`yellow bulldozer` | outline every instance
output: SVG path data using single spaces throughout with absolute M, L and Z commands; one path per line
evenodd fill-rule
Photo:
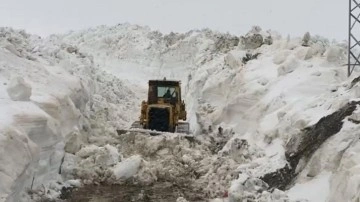
M 184 101 L 181 97 L 181 81 L 172 80 L 168 80 L 167 81 L 165 77 L 163 80 L 149 80 L 148 85 L 148 96 L 147 101 L 142 101 L 141 108 L 141 114 L 139 118 L 140 120 L 136 121 L 132 124 L 131 129 L 142 129 L 151 130 L 151 134 L 161 134 L 161 132 L 182 133 L 189 134 L 189 122 L 184 122 L 187 118 L 187 114 Z

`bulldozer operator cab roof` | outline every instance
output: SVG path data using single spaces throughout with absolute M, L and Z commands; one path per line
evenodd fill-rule
M 158 100 L 161 99 L 169 100 L 175 102 L 180 99 L 179 94 L 181 93 L 177 91 L 180 91 L 179 85 L 180 87 L 180 81 L 159 80 L 150 80 L 149 83 L 149 89 L 148 98 L 149 104 L 157 103 Z

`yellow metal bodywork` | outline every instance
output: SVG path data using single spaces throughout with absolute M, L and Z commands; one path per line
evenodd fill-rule
M 152 107 L 161 108 L 168 108 L 170 113 L 169 120 L 168 119 L 169 124 L 169 128 L 170 128 L 168 132 L 174 132 L 175 127 L 178 125 L 180 120 L 184 120 L 184 122 L 187 118 L 187 115 L 185 103 L 181 98 L 181 92 L 180 81 L 177 83 L 172 83 L 176 85 L 165 85 L 169 87 L 175 88 L 175 92 L 177 96 L 177 98 L 175 102 L 171 102 L 163 98 L 159 98 L 155 95 L 157 91 L 152 90 L 158 87 L 159 86 L 163 86 L 166 84 L 163 84 L 161 80 L 158 80 L 158 85 L 149 85 L 148 97 L 148 101 L 142 101 L 141 108 L 140 123 L 144 129 L 148 129 L 149 123 L 149 111 Z M 153 98 L 151 97 L 157 97 L 156 102 L 151 102 L 153 103 L 149 104 L 149 98 Z

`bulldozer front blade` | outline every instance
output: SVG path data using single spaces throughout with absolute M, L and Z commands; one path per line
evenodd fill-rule
M 134 129 L 143 129 L 142 124 L 141 126 L 140 121 L 135 121 L 135 123 L 134 121 L 130 127 L 130 129 L 120 129 L 116 130 L 119 136 L 120 135 L 121 135 L 133 130 Z
M 140 121 L 137 121 L 133 122 L 133 123 L 130 128 L 133 129 L 133 128 L 138 129 L 142 129 L 143 127 L 140 123 Z
M 132 132 L 139 133 L 152 136 L 162 135 L 163 134 L 168 133 L 169 132 L 165 132 L 153 130 L 138 128 L 130 128 L 132 129 L 122 130 L 117 130 L 117 134 L 120 135 L 126 134 L 128 132 Z
M 120 135 L 124 134 L 128 132 L 134 132 L 146 134 L 153 136 L 155 136 L 160 135 L 165 133 L 169 133 L 170 132 L 165 132 L 153 130 L 145 129 L 143 127 L 140 123 L 139 121 L 135 121 L 131 126 L 130 129 L 124 130 L 120 130 L 122 129 L 117 130 L 118 135 Z M 176 128 L 175 134 L 176 133 L 185 134 L 188 136 L 190 133 L 189 127 L 189 123 L 185 122 L 180 122 Z
M 165 132 L 152 130 L 144 129 L 142 125 L 141 126 L 140 121 L 137 121 L 133 122 L 129 129 L 119 129 L 117 130 L 117 134 L 120 135 L 124 134 L 128 132 L 135 132 L 139 133 L 146 134 L 153 136 L 160 135 Z

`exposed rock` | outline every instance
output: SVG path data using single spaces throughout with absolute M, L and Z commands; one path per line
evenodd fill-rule
M 66 48 L 66 51 L 69 53 L 73 53 L 77 54 L 78 52 L 78 48 L 73 46 L 70 46 Z
M 259 179 L 250 177 L 245 174 L 240 174 L 239 178 L 237 180 L 233 181 L 229 192 L 229 202 L 233 202 L 254 201 L 260 202 L 275 201 L 289 201 L 289 200 L 285 193 L 279 190 L 275 189 L 271 192 L 273 193 L 266 191 L 269 189 L 268 185 L 261 180 Z
M 215 41 L 215 50 L 222 52 L 226 52 L 225 53 L 231 50 L 231 49 L 239 44 L 239 38 L 235 36 L 232 36 L 228 34 L 229 35 L 220 35 L 216 36 Z
M 169 33 L 169 34 L 164 36 L 165 43 L 167 47 L 174 45 L 176 42 L 185 38 L 185 35 L 183 34 L 177 34 L 173 32 Z
M 309 32 L 306 32 L 303 37 L 302 42 L 302 46 L 307 46 L 305 47 L 310 46 L 310 43 L 311 37 Z
M 261 54 L 259 53 L 252 54 L 250 53 L 246 53 L 245 57 L 242 58 L 242 62 L 245 64 L 249 61 L 254 59 L 258 59 L 256 58 Z
M 254 34 L 252 35 L 243 37 L 242 35 L 240 38 L 240 42 L 242 45 L 244 49 L 254 49 L 259 48 L 262 44 L 263 46 L 263 36 L 259 34 Z
M 358 77 L 357 77 L 354 79 L 352 81 L 349 87 L 349 89 L 353 88 L 356 84 L 360 82 L 360 76 Z
M 273 40 L 271 36 L 267 36 L 264 40 L 264 44 L 270 45 L 273 44 Z

